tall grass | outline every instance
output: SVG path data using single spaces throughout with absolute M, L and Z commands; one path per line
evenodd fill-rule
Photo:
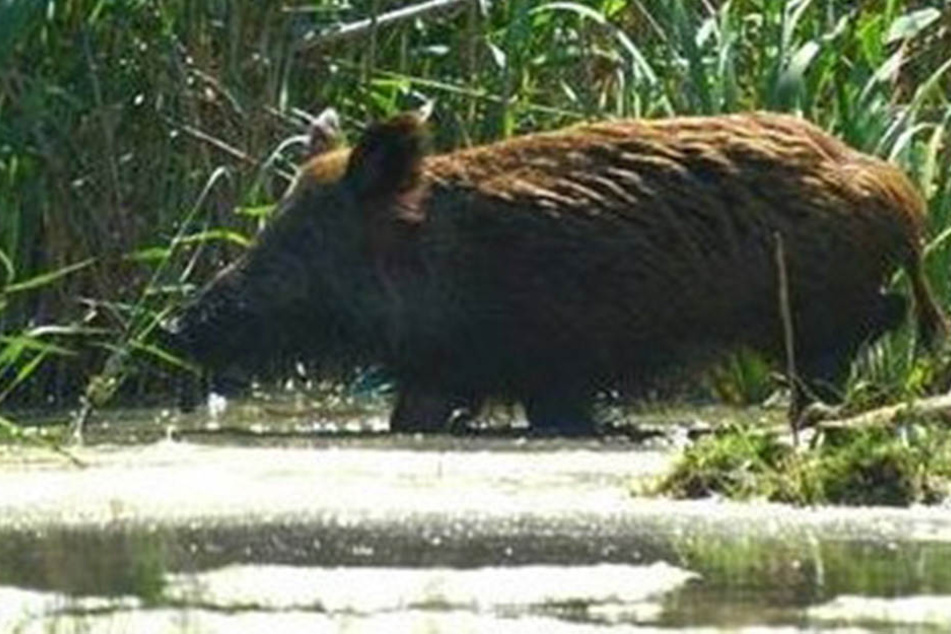
M 327 38 L 336 26 L 387 12 L 406 3 L 367 0 L 276 3 L 171 0 L 165 3 L 76 1 L 68 3 L 0 2 L 0 333 L 0 403 L 71 400 L 81 393 L 104 402 L 120 385 L 131 398 L 164 381 L 174 361 L 150 343 L 155 325 L 191 288 L 247 244 L 292 173 L 307 115 L 333 104 L 352 133 L 364 122 L 435 98 L 435 144 L 441 148 L 477 143 L 585 119 L 765 109 L 799 112 L 861 149 L 893 159 L 907 169 L 929 199 L 930 240 L 926 265 L 944 307 L 951 305 L 951 152 L 947 149 L 951 119 L 951 12 L 940 2 L 797 0 L 625 0 L 472 2 L 400 23 L 366 29 L 355 36 Z M 895 390 L 919 384 L 907 334 L 887 339 L 862 363 L 857 382 L 885 383 Z M 740 362 L 728 393 L 741 400 L 762 391 L 763 372 Z

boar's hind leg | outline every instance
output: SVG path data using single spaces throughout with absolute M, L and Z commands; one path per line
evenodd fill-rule
M 864 312 L 858 321 L 859 325 L 850 332 L 838 332 L 834 343 L 807 352 L 801 364 L 801 373 L 811 395 L 825 402 L 838 402 L 842 400 L 844 389 L 852 363 L 861 346 L 867 342 L 872 342 L 887 332 L 898 328 L 906 317 L 908 306 L 908 300 L 900 294 L 888 292 L 879 294 L 868 310 Z M 809 404 L 810 398 L 800 386 L 794 390 L 795 410 L 800 411 Z
M 526 416 L 533 431 L 544 433 L 553 433 L 572 436 L 590 436 L 598 432 L 594 414 L 594 401 L 590 395 L 571 390 L 552 389 L 548 391 L 533 394 L 523 400 Z
M 481 404 L 478 398 L 457 395 L 442 391 L 414 386 L 400 387 L 390 419 L 390 428 L 391 432 L 416 433 L 445 432 L 458 425 L 466 423 L 476 415 Z
M 872 341 L 889 331 L 897 329 L 906 319 L 909 307 L 908 299 L 902 295 L 891 291 L 880 295 L 879 307 L 875 312 L 871 326 L 865 340 Z

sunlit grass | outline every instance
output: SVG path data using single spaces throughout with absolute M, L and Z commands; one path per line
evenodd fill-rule
M 740 500 L 759 499 L 803 505 L 833 504 L 906 506 L 915 503 L 932 503 L 944 500 L 951 490 L 951 434 L 935 421 L 922 419 L 908 421 L 895 427 L 885 426 L 823 433 L 817 447 L 797 449 L 775 434 L 739 425 L 727 428 L 700 441 L 687 449 L 658 487 L 660 492 L 679 498 L 718 496 Z

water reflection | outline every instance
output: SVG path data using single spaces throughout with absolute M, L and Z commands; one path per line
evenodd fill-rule
M 194 442 L 216 434 L 207 422 L 164 419 L 149 429 L 177 425 L 187 443 L 157 432 L 153 444 L 128 443 L 137 432 L 128 421 L 114 423 L 112 441 L 76 449 L 86 468 L 37 450 L 8 449 L 0 461 L 0 631 L 167 632 L 314 632 L 550 632 L 749 631 L 942 631 L 951 625 L 951 521 L 949 509 L 795 509 L 773 505 L 636 499 L 631 492 L 666 468 L 671 457 L 666 450 L 646 450 L 627 441 L 383 436 L 371 433 L 341 437 L 285 436 L 268 443 L 251 433 L 242 441 Z M 253 417 L 242 422 L 246 430 L 269 422 Z M 231 407 L 217 426 L 233 426 Z M 285 432 L 302 422 L 275 424 Z

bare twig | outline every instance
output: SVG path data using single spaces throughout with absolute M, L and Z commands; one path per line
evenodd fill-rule
M 21 427 L 9 419 L 0 416 L 0 430 L 12 437 L 22 442 L 28 443 L 40 448 L 52 451 L 67 459 L 73 466 L 84 468 L 88 466 L 88 464 L 63 447 L 54 442 L 41 437 L 37 437 L 25 434 Z
M 857 429 L 893 423 L 908 415 L 941 417 L 947 422 L 951 422 L 951 393 L 938 396 L 879 408 L 846 418 L 842 418 L 820 421 L 817 425 L 819 429 L 827 430 L 832 429 Z
M 789 420 L 794 446 L 799 446 L 799 426 L 798 422 L 802 393 L 802 387 L 797 376 L 795 354 L 795 345 L 788 286 L 788 279 L 783 238 L 779 231 L 774 233 L 776 248 L 775 254 L 778 274 L 779 298 L 779 309 L 783 330 L 786 359 L 786 375 L 791 387 L 791 394 L 789 414 Z
M 239 160 L 245 163 L 253 166 L 257 166 L 257 161 L 246 153 L 241 150 L 234 147 L 222 140 L 212 136 L 194 127 L 187 124 L 176 124 L 170 121 L 171 124 L 178 130 L 198 140 L 205 142 Z
M 429 1 L 387 12 L 373 17 L 319 32 L 310 31 L 304 38 L 302 49 L 318 47 L 325 47 L 343 41 L 360 37 L 366 32 L 416 18 L 454 10 L 477 0 L 429 0 Z
M 83 396 L 80 400 L 80 407 L 71 418 L 69 429 L 67 436 L 67 442 L 71 445 L 80 447 L 83 443 L 84 433 L 92 414 L 93 406 L 89 398 Z

